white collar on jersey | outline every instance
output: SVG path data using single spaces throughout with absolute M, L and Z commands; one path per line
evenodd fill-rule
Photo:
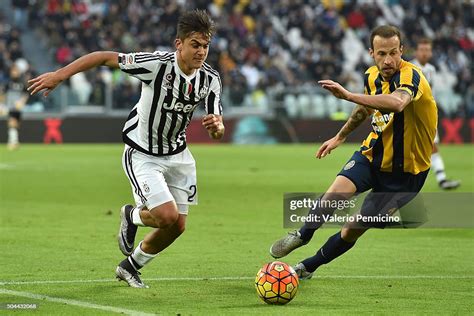
M 178 59 L 177 55 L 177 51 L 175 51 L 174 56 L 174 66 L 176 73 L 177 73 L 183 77 L 188 81 L 190 81 L 195 77 L 198 72 L 198 70 L 195 70 L 193 74 L 189 75 L 186 75 L 181 69 L 178 64 L 177 58 Z

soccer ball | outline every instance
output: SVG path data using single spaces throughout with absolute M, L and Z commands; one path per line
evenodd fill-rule
M 296 294 L 299 282 L 298 276 L 292 267 L 283 262 L 275 261 L 264 265 L 258 272 L 256 277 L 255 284 L 258 296 L 267 304 L 283 305 L 286 304 L 292 300 Z

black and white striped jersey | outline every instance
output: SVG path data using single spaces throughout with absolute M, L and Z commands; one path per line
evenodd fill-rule
M 428 82 L 430 85 L 430 87 L 433 83 L 433 78 L 434 78 L 436 74 L 436 70 L 435 66 L 429 63 L 424 64 L 426 65 L 421 65 L 421 63 L 416 59 L 412 59 L 414 60 L 409 61 L 421 69 L 423 74 L 428 81 Z
M 119 54 L 119 65 L 122 71 L 137 78 L 142 81 L 141 97 L 130 113 L 124 127 L 122 135 L 124 142 L 133 148 L 150 155 L 161 156 L 177 154 L 186 148 L 186 129 L 190 122 L 194 111 L 197 106 L 204 104 L 206 112 L 210 114 L 222 115 L 221 95 L 222 87 L 219 74 L 206 63 L 192 75 L 188 76 L 182 72 L 177 63 L 176 52 L 165 52 L 157 51 L 153 53 L 139 53 Z

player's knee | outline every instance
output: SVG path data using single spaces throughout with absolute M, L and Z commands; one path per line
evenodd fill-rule
M 158 224 L 160 228 L 168 228 L 174 225 L 177 221 L 179 217 L 177 210 L 168 210 L 164 212 L 163 212 L 159 218 L 158 219 Z
M 353 242 L 357 240 L 358 239 L 353 237 L 355 237 L 353 234 L 353 233 L 350 228 L 344 227 L 341 231 L 341 238 L 345 241 L 349 242 Z
M 357 190 L 355 185 L 352 181 L 347 178 L 343 176 L 337 176 L 335 181 L 331 185 L 326 192 L 324 196 L 332 200 L 337 200 L 348 199 L 352 197 Z
M 151 212 L 155 222 L 155 227 L 160 228 L 166 229 L 172 227 L 177 222 L 179 218 L 179 214 L 175 204 L 171 204 L 166 205 L 166 204 L 153 209 Z
M 347 225 L 347 224 L 342 228 L 341 233 L 341 238 L 347 242 L 354 242 L 368 229 L 362 228 L 351 227 L 353 226 L 351 225 Z

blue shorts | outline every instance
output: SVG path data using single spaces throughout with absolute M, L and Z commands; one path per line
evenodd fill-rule
M 372 190 L 366 197 L 360 211 L 362 216 L 381 216 L 391 214 L 394 209 L 399 209 L 415 198 L 417 194 L 422 188 L 429 172 L 429 169 L 416 175 L 409 173 L 399 173 L 383 172 L 373 167 L 370 161 L 361 153 L 357 151 L 338 174 L 347 178 L 353 182 L 356 187 L 356 193 L 361 193 L 370 190 Z M 382 228 L 387 225 L 384 223 L 373 223 L 369 226 Z

